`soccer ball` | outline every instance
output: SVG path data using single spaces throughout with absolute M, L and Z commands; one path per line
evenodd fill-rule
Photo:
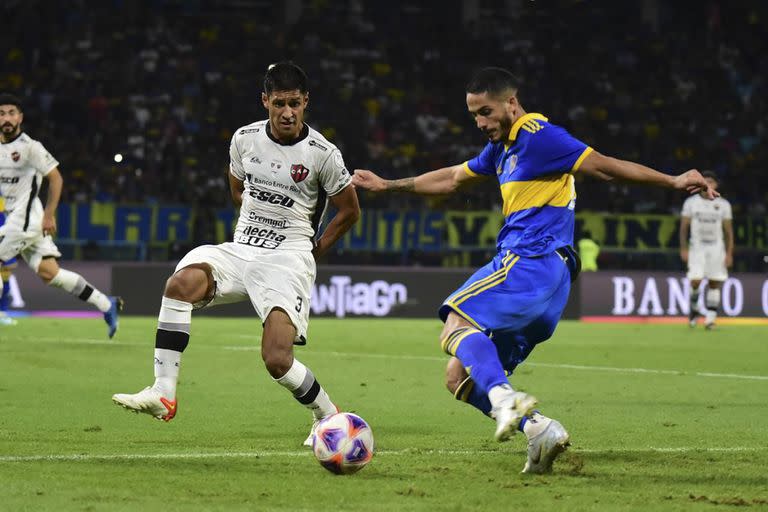
M 341 412 L 328 417 L 322 420 L 317 427 L 313 441 L 313 451 L 316 458 L 324 468 L 336 474 L 350 474 L 359 471 L 371 460 L 374 450 L 374 443 L 372 431 L 367 423 L 360 417 L 354 414 Z

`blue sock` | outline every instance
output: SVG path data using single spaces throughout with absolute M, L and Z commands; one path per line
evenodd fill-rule
M 488 391 L 496 385 L 509 384 L 500 361 L 496 347 L 489 337 L 472 327 L 463 327 L 454 331 L 442 341 L 443 350 L 458 358 L 471 376 L 475 384 L 474 388 L 480 393 L 487 395 Z
M 8 311 L 10 303 L 10 285 L 9 281 L 2 281 L 2 294 L 0 297 L 0 311 Z
M 489 399 L 487 394 L 480 391 L 478 386 L 474 385 L 467 398 L 467 403 L 468 403 L 485 414 L 485 415 L 489 415 L 492 407 Z

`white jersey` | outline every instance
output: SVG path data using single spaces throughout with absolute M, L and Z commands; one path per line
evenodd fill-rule
M 345 166 L 340 151 L 317 131 L 306 125 L 298 138 L 290 144 L 283 144 L 272 138 L 267 120 L 263 120 L 243 127 L 235 132 L 230 145 L 230 173 L 244 183 L 240 213 L 233 239 L 236 243 L 265 249 L 310 251 L 313 245 L 311 240 L 317 229 L 328 197 L 338 194 L 351 183 L 351 177 Z
M 732 220 L 732 211 L 730 203 L 721 196 L 713 200 L 705 199 L 698 194 L 688 198 L 684 203 L 681 216 L 691 218 L 690 231 L 690 243 L 691 247 L 706 245 L 723 245 L 724 241 L 723 228 L 723 220 Z
M 43 177 L 47 176 L 60 163 L 44 148 L 41 143 L 31 138 L 26 133 L 22 133 L 11 142 L 0 144 L 0 194 L 4 199 L 6 218 L 6 224 L 10 228 L 26 231 L 42 229 L 43 206 L 38 196 Z

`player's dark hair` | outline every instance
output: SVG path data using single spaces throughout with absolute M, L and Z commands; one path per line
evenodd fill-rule
M 706 170 L 708 171 L 704 171 L 701 173 L 704 178 L 710 178 L 714 180 L 715 180 L 715 182 L 719 183 L 720 181 L 717 175 L 714 171 L 712 171 Z
M 520 81 L 517 77 L 507 70 L 499 67 L 487 67 L 477 71 L 467 85 L 466 90 L 467 93 L 478 94 L 486 93 L 494 95 L 501 93 L 510 89 L 518 90 L 520 85 Z
M 0 93 L 0 105 L 14 105 L 21 113 L 23 110 L 21 100 L 17 96 L 7 93 Z
M 308 81 L 307 76 L 303 70 L 297 65 L 290 61 L 283 61 L 270 65 L 265 75 L 264 82 L 264 92 L 268 95 L 275 91 L 289 91 L 298 90 L 303 94 L 308 93 Z

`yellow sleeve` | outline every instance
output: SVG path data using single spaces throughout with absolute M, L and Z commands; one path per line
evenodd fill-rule
M 468 164 L 468 161 L 466 161 L 462 164 L 462 168 L 463 168 L 465 173 L 468 175 L 472 177 L 478 177 L 479 175 L 471 170 Z
M 589 147 L 587 147 L 582 153 L 576 161 L 573 166 L 571 172 L 577 172 L 583 162 L 586 158 L 593 150 L 593 148 Z

